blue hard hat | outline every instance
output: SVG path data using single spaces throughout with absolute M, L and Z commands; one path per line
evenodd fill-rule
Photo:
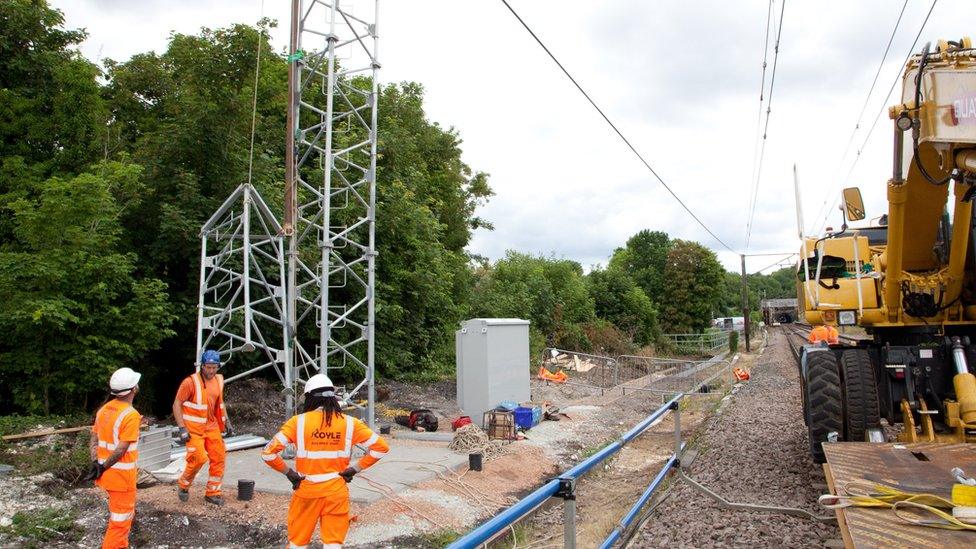
M 201 356 L 200 363 L 203 364 L 221 364 L 220 353 L 217 351 L 208 349 L 203 352 Z

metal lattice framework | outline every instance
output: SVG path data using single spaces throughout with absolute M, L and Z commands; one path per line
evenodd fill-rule
M 347 402 L 365 408 L 365 420 L 374 425 L 375 222 L 378 73 L 376 25 L 377 0 L 292 0 L 286 153 L 285 223 L 280 224 L 251 184 L 240 185 L 202 229 L 200 294 L 197 339 L 197 357 L 203 348 L 218 348 L 233 357 L 239 352 L 244 371 L 228 377 L 228 382 L 273 366 L 285 388 L 285 413 L 293 414 L 298 385 L 315 373 L 344 369 L 342 379 L 363 377 L 345 392 Z
M 376 21 L 377 1 L 293 0 L 289 82 L 290 102 L 284 232 L 289 235 L 288 264 L 289 364 L 293 386 L 314 373 L 345 369 L 344 379 L 361 373 L 363 378 L 346 392 L 348 403 L 366 400 L 366 419 L 373 424 L 375 221 L 376 190 L 375 185 L 378 73 Z
M 219 349 L 226 360 L 240 353 L 240 362 L 247 370 L 228 376 L 227 382 L 273 366 L 281 381 L 285 382 L 285 298 L 284 243 L 281 227 L 271 210 L 252 185 L 244 183 L 236 189 L 204 225 L 201 231 L 201 258 L 196 350 L 197 358 L 205 348 Z

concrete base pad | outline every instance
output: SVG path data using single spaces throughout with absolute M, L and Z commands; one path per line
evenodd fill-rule
M 455 453 L 445 446 L 412 444 L 388 439 L 392 449 L 378 463 L 356 476 L 350 486 L 350 499 L 355 502 L 364 503 L 375 501 L 391 490 L 395 493 L 436 477 L 438 471 L 443 473 L 446 468 L 456 470 L 467 465 L 468 456 Z M 231 452 L 227 454 L 223 484 L 226 489 L 236 490 L 238 480 L 246 479 L 255 481 L 255 491 L 286 495 L 292 493 L 291 483 L 281 474 L 268 467 L 261 458 L 261 448 Z M 204 486 L 209 475 L 207 464 L 195 477 L 194 485 Z M 294 467 L 294 460 L 285 460 L 289 466 Z M 362 452 L 354 453 L 354 463 Z M 231 491 L 227 495 L 236 493 Z

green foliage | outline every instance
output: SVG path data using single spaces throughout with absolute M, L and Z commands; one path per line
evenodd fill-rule
M 22 547 L 30 548 L 48 546 L 47 542 L 77 542 L 81 538 L 83 531 L 81 527 L 75 523 L 75 512 L 70 508 L 47 508 L 28 511 L 19 511 L 13 516 L 11 525 L 6 527 L 0 527 L 0 533 L 18 540 Z
M 0 416 L 0 436 L 29 432 L 34 430 L 51 428 L 56 429 L 71 427 L 88 424 L 90 418 L 86 415 L 77 414 L 67 415 L 15 415 L 8 415 Z
M 796 298 L 796 288 L 795 269 L 787 267 L 766 275 L 759 273 L 747 275 L 747 286 L 751 312 L 759 313 L 761 299 Z M 723 279 L 721 294 L 716 304 L 716 316 L 741 316 L 742 308 L 741 285 L 741 277 L 740 273 L 726 272 Z
M 628 239 L 624 248 L 618 248 L 614 253 L 610 262 L 610 268 L 617 268 L 629 274 L 634 281 L 654 303 L 659 303 L 663 299 L 665 284 L 665 270 L 668 253 L 673 243 L 665 232 L 642 230 Z
M 729 334 L 729 352 L 733 354 L 738 351 L 738 347 L 739 335 L 738 331 L 733 330 Z
M 665 287 L 661 318 L 664 331 L 668 333 L 694 333 L 704 331 L 711 323 L 713 306 L 720 294 L 723 270 L 714 253 L 698 243 L 680 240 L 675 240 L 668 252 L 665 276 L 667 283 Z
M 125 208 L 139 202 L 139 168 L 119 163 L 104 163 L 72 179 L 51 178 L 30 187 L 26 196 L 7 203 L 6 208 L 12 213 L 14 240 L 5 244 L 0 252 L 0 293 L 6 297 L 0 304 L 0 363 L 5 364 L 0 376 L 8 387 L 17 378 L 17 390 L 10 395 L 23 410 L 32 411 L 73 410 L 93 393 L 104 392 L 105 380 L 114 369 L 130 364 L 156 347 L 169 332 L 171 319 L 163 281 L 136 275 L 134 256 L 119 251 L 120 215 Z
M 657 317 L 657 309 L 646 294 L 623 269 L 612 264 L 608 269 L 595 269 L 586 278 L 589 290 L 595 302 L 595 311 L 597 316 L 610 322 L 625 333 L 637 344 L 641 346 L 653 344 L 660 336 Z
M 30 164 L 37 164 L 45 174 L 71 172 L 95 159 L 107 117 L 103 107 L 96 78 L 100 74 L 96 66 L 82 58 L 74 47 L 86 38 L 84 31 L 63 29 L 63 15 L 42 0 L 6 0 L 0 3 L 0 158 L 20 157 Z M 0 187 L 0 195 L 8 190 Z
M 69 485 L 77 484 L 87 471 L 90 464 L 90 431 L 84 430 L 79 432 L 0 443 L 0 462 L 14 466 L 16 474 L 28 476 L 44 473 L 51 473 Z
M 529 320 L 532 327 L 545 338 L 545 345 L 571 349 L 590 349 L 581 324 L 595 319 L 594 301 L 589 293 L 579 264 L 571 261 L 540 257 L 509 251 L 504 258 L 491 265 L 480 268 L 475 274 L 475 284 L 472 294 L 471 304 L 472 316 L 479 317 L 521 318 Z
M 247 180 L 255 62 L 259 43 L 263 61 L 258 75 L 253 183 L 275 212 L 282 212 L 287 62 L 269 46 L 269 22 L 201 30 L 198 35 L 173 34 L 165 51 L 139 54 L 126 61 L 105 60 L 105 75 L 75 50 L 86 33 L 63 28 L 63 15 L 44 0 L 11 0 L 0 4 L 0 296 L 0 408 L 34 412 L 91 410 L 112 369 L 136 364 L 159 400 L 169 400 L 176 381 L 193 361 L 201 225 L 237 185 Z M 377 367 L 381 377 L 433 378 L 453 371 L 453 333 L 461 319 L 471 317 L 519 317 L 531 320 L 530 341 L 533 357 L 546 345 L 618 354 L 656 343 L 660 330 L 687 331 L 704 329 L 713 312 L 735 307 L 729 274 L 724 279 L 713 254 L 697 244 L 673 240 L 660 231 L 641 230 L 615 252 L 608 266 L 585 276 L 578 262 L 510 252 L 495 264 L 475 264 L 466 250 L 474 230 L 492 226 L 475 212 L 492 195 L 487 176 L 463 163 L 460 133 L 431 122 L 424 111 L 424 89 L 418 83 L 405 82 L 381 88 L 377 169 L 376 281 Z M 755 290 L 779 291 L 793 284 L 789 276 L 758 277 Z M 366 138 L 358 128 L 336 134 L 335 145 L 342 148 Z M 365 212 L 356 204 L 333 213 L 332 223 L 340 225 Z M 344 84 L 370 90 L 370 80 L 357 76 Z M 332 295 L 341 302 L 348 290 L 337 288 Z M 309 167 L 307 179 L 322 174 Z
M 422 534 L 420 542 L 421 543 L 421 547 L 435 549 L 439 549 L 445 547 L 454 541 L 460 538 L 461 534 L 454 530 L 450 529 L 445 529 L 429 533 Z

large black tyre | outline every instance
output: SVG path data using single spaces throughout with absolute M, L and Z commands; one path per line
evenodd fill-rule
M 841 366 L 843 397 L 843 409 L 845 432 L 844 440 L 855 442 L 865 442 L 865 433 L 868 428 L 880 428 L 879 399 L 874 369 L 869 352 L 863 349 L 851 349 L 843 352 L 841 356 Z
M 843 439 L 843 413 L 841 383 L 838 363 L 832 352 L 824 350 L 809 353 L 807 357 L 807 377 L 806 381 L 808 413 L 808 430 L 811 455 L 814 462 L 820 464 L 825 463 L 825 455 L 821 443 L 827 441 L 830 433 L 837 433 L 838 438 Z

